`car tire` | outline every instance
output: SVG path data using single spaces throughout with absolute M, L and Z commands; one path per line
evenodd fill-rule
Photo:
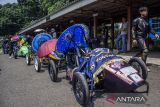
M 49 59 L 49 62 L 48 71 L 51 81 L 56 82 L 58 81 L 58 68 L 56 66 L 55 60 L 54 62 L 52 59 Z
M 89 97 L 90 97 L 88 84 L 85 77 L 83 77 L 85 76 L 81 74 L 83 73 L 77 72 L 75 71 L 73 74 L 73 79 L 72 84 L 73 82 L 73 88 L 74 94 L 76 98 L 76 99 L 80 105 L 86 106 L 89 102 Z
M 134 68 L 137 70 L 139 75 L 145 80 L 147 79 L 148 73 L 147 67 L 145 63 L 143 62 L 144 61 L 137 57 L 133 57 L 135 58 L 131 58 L 128 63 Z
M 27 54 L 25 58 L 27 66 L 28 65 L 32 64 L 31 63 L 31 59 L 29 54 Z
M 36 71 L 39 72 L 41 71 L 41 63 L 40 58 L 37 57 L 39 56 L 35 56 L 34 61 L 34 66 Z

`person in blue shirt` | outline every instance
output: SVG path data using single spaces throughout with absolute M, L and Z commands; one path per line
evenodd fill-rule
M 125 17 L 122 17 L 122 25 L 120 29 L 120 36 L 119 34 L 116 40 L 116 46 L 118 50 L 118 51 L 124 53 L 122 52 L 126 52 L 127 48 L 127 32 L 128 26 L 127 21 Z

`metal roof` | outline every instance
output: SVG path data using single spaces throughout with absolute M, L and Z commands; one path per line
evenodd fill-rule
M 22 29 L 19 33 L 21 34 L 32 29 L 37 27 L 49 21 L 57 18 L 73 11 L 80 8 L 92 3 L 93 3 L 98 0 L 75 0 L 75 1 L 68 5 L 63 7 L 56 11 L 40 19 L 35 21 L 28 26 Z
M 34 29 L 39 28 L 44 28 L 50 25 L 67 22 L 69 20 L 75 19 L 77 20 L 86 21 L 93 17 L 94 12 L 95 13 L 98 13 L 99 18 L 108 18 L 108 19 L 112 17 L 119 18 L 123 15 L 126 15 L 127 13 L 127 9 L 129 0 L 75 0 L 74 2 L 44 17 L 34 22 L 30 25 L 26 27 L 19 32 L 20 33 L 32 32 Z M 135 17 L 136 15 L 137 11 L 140 6 L 145 5 L 152 7 L 150 12 L 151 12 L 152 15 L 157 14 L 155 15 L 160 14 L 160 9 L 158 9 L 160 6 L 160 0 L 132 0 L 133 9 L 133 13 Z M 156 8 L 156 12 L 155 10 Z

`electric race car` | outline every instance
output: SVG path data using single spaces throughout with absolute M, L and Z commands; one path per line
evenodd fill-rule
M 24 57 L 28 52 L 28 47 L 27 49 L 28 43 L 26 42 L 26 38 L 24 36 L 18 35 L 16 35 L 11 38 L 13 49 L 13 55 L 15 59 L 18 57 Z
M 104 88 L 104 89 L 111 90 L 111 92 L 120 93 L 127 93 L 135 90 L 143 85 L 147 85 L 147 89 L 146 92 L 148 92 L 149 86 L 147 82 L 145 80 L 147 77 L 147 68 L 145 64 L 141 59 L 137 58 L 132 58 L 128 61 L 120 57 L 115 55 L 111 52 L 109 52 L 109 49 L 103 48 L 97 48 L 88 53 L 84 56 L 83 63 L 81 63 L 79 67 L 74 68 L 71 73 L 71 77 L 70 77 L 73 84 L 73 90 L 76 98 L 78 102 L 82 105 L 87 105 L 89 101 L 93 94 L 94 90 L 96 90 L 96 86 L 102 85 L 100 86 Z
M 41 71 L 41 65 L 48 61 L 48 59 L 47 59 L 43 56 L 44 57 L 39 57 L 39 53 L 40 54 L 48 51 L 44 50 L 48 48 L 49 47 L 43 48 L 41 49 L 40 47 L 46 42 L 52 39 L 51 35 L 50 35 L 46 33 L 41 33 L 37 34 L 33 39 L 32 44 L 32 48 L 34 55 L 33 53 L 34 65 L 36 71 L 39 72 Z M 43 50 L 39 52 L 39 49 Z

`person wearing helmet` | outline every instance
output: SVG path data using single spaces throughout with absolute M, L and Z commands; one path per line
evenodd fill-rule
M 149 23 L 147 19 L 148 19 L 148 8 L 146 7 L 140 7 L 139 9 L 140 17 L 139 17 L 135 19 L 134 18 L 133 25 L 133 29 L 135 37 L 135 38 L 137 41 L 138 45 L 140 49 L 140 53 L 139 51 L 135 56 L 136 57 L 141 56 L 142 60 L 146 63 L 147 58 L 149 51 L 146 44 L 146 40 L 148 36 L 149 32 L 150 33 L 154 34 L 156 38 L 159 38 L 159 35 L 152 29 L 150 27 Z M 150 71 L 149 68 L 148 71 Z

